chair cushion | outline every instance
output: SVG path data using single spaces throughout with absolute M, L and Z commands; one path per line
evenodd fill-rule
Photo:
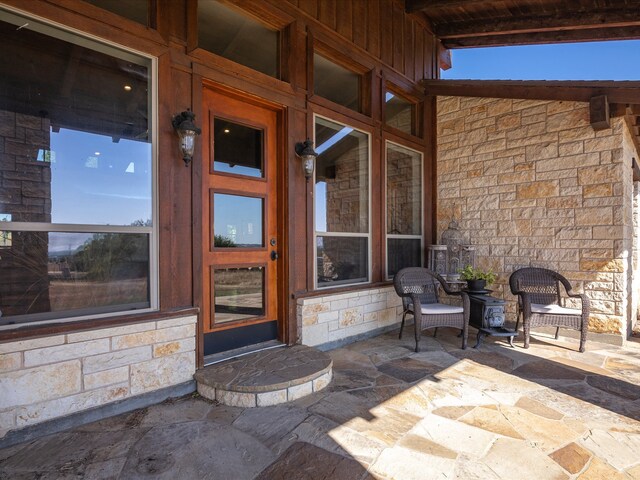
M 531 303 L 531 311 L 534 313 L 545 314 L 568 315 L 581 315 L 583 311 L 576 309 L 567 308 L 554 304 L 547 304 L 549 305 Z
M 455 306 L 438 303 L 428 304 L 422 305 L 422 314 L 428 315 L 432 315 L 439 314 L 437 315 L 454 314 L 460 314 L 464 311 L 462 307 Z M 409 310 L 413 311 L 413 306 L 411 303 L 408 308 Z

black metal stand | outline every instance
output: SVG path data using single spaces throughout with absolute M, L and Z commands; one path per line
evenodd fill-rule
M 514 349 L 513 338 L 517 335 L 517 331 L 508 329 L 504 327 L 505 314 L 504 309 L 505 301 L 488 295 L 489 291 L 475 292 L 466 290 L 469 295 L 471 305 L 470 320 L 469 324 L 478 330 L 476 345 L 472 348 L 478 348 L 481 344 L 484 337 L 488 336 L 507 337 L 510 346 Z

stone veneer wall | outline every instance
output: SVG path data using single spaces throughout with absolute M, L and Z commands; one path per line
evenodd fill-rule
M 78 412 L 192 380 L 195 369 L 195 349 L 196 315 L 82 332 L 65 334 L 0 344 L 0 439 L 9 431 Z
M 401 301 L 392 287 L 359 291 L 339 294 L 332 294 L 328 291 L 325 296 L 299 299 L 297 303 L 297 314 L 299 323 L 302 327 L 302 345 L 314 346 L 333 343 L 337 344 L 352 337 L 354 339 L 361 335 L 386 328 L 398 323 L 401 317 L 402 311 Z
M 441 97 L 438 101 L 438 239 L 453 215 L 460 220 L 461 229 L 476 248 L 478 266 L 493 268 L 501 277 L 493 287 L 497 294 L 509 301 L 508 310 L 515 313 L 514 298 L 508 290 L 508 275 L 521 266 L 542 266 L 562 272 L 573 283 L 575 291 L 585 291 L 591 299 L 590 331 L 615 334 L 620 340 L 627 337 L 632 319 L 636 317 L 637 301 L 631 301 L 635 275 L 632 263 L 633 235 L 633 186 L 630 157 L 638 157 L 623 118 L 612 118 L 612 128 L 595 132 L 589 122 L 588 103 L 457 97 Z

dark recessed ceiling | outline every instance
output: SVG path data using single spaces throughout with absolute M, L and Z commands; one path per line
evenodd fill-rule
M 533 44 L 607 40 L 640 39 L 640 0 L 436 0 L 405 0 L 406 11 L 410 13 L 422 13 L 432 24 L 434 32 L 446 48 Z

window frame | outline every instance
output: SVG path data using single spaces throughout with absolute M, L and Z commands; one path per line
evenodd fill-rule
M 388 239 L 420 239 L 420 257 L 421 265 L 424 265 L 425 229 L 425 182 L 424 175 L 425 167 L 424 163 L 425 154 L 416 149 L 395 141 L 384 139 L 384 222 L 383 226 L 384 230 L 384 254 L 385 258 L 384 265 L 384 279 L 388 281 L 393 279 L 389 274 L 389 250 Z M 420 216 L 421 222 L 420 229 L 421 235 L 390 234 L 387 232 L 388 212 L 388 148 L 389 144 L 417 153 L 420 157 L 420 183 L 421 187 L 420 198 Z
M 342 232 L 318 232 L 316 228 L 316 181 L 317 169 L 314 168 L 313 180 L 312 224 L 313 238 L 312 236 L 313 262 L 313 289 L 317 291 L 364 285 L 371 284 L 373 276 L 372 266 L 373 248 L 372 250 L 373 229 L 372 206 L 372 160 L 373 132 L 358 128 L 345 122 L 328 117 L 314 112 L 312 116 L 313 136 L 314 146 L 316 143 L 316 119 L 319 118 L 347 127 L 367 135 L 368 151 L 367 167 L 368 169 L 368 181 L 367 190 L 368 206 L 367 210 L 368 220 L 368 233 Z M 367 280 L 358 282 L 343 281 L 330 285 L 322 286 L 318 285 L 318 266 L 317 243 L 318 237 L 363 238 L 367 238 Z
M 25 222 L 3 221 L 1 227 L 3 231 L 16 232 L 27 231 L 31 232 L 92 233 L 138 233 L 149 234 L 149 308 L 119 310 L 103 313 L 85 313 L 73 316 L 71 310 L 14 316 L 13 323 L 0 325 L 0 332 L 58 324 L 74 324 L 82 321 L 107 319 L 114 317 L 155 312 L 159 311 L 159 235 L 158 160 L 159 131 L 158 110 L 158 57 L 38 16 L 2 5 L 0 9 L 0 20 L 13 23 L 10 19 L 29 20 L 31 29 L 51 37 L 121 59 L 144 59 L 149 62 L 148 117 L 150 131 L 151 163 L 151 226 L 104 225 L 56 223 L 50 222 Z M 32 318 L 46 316 L 51 318 Z

